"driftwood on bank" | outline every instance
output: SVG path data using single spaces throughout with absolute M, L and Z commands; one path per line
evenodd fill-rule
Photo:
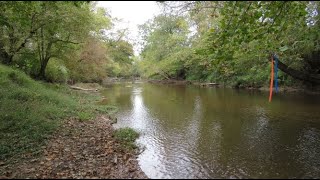
M 148 80 L 149 83 L 153 83 L 166 84 L 171 84 L 180 85 L 191 84 L 191 83 L 190 81 L 182 80 L 176 80 L 171 79 L 167 80 Z
M 74 86 L 68 86 L 71 88 L 77 90 L 90 91 L 98 91 L 98 89 L 87 89 Z
M 204 86 L 219 86 L 219 83 L 202 83 L 199 85 Z

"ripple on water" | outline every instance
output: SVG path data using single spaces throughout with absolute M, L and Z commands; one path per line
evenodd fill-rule
M 245 91 L 237 91 L 225 89 L 199 88 L 190 86 L 186 87 L 163 86 L 148 84 L 136 84 L 131 87 L 115 88 L 115 92 L 122 92 L 126 97 L 117 97 L 111 101 L 119 104 L 120 110 L 117 114 L 119 127 L 128 126 L 136 129 L 141 135 L 137 142 L 145 146 L 145 151 L 139 155 L 139 163 L 143 171 L 151 178 L 275 178 L 309 178 L 320 177 L 320 104 L 314 100 L 320 97 L 314 97 L 309 105 L 308 101 L 298 102 L 292 97 L 283 98 L 284 94 L 278 94 L 272 103 L 267 102 L 267 95 L 262 93 L 249 94 Z M 131 95 L 127 96 L 128 91 Z

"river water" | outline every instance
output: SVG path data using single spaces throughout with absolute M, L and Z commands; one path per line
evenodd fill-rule
M 149 178 L 182 178 L 186 179 L 193 178 L 320 178 L 320 95 L 309 95 L 302 93 L 288 93 L 274 94 L 271 104 L 268 100 L 268 92 L 229 89 L 225 88 L 207 88 L 189 85 L 166 85 L 143 83 L 123 83 L 111 85 L 101 92 L 106 97 L 105 104 L 118 106 L 119 110 L 116 114 L 118 121 L 114 128 L 131 127 L 141 134 L 136 144 L 146 149 L 138 157 L 140 166 Z

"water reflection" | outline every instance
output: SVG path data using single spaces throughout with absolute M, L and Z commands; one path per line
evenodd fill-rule
M 178 86 L 146 84 L 120 84 L 107 88 L 103 93 L 109 103 L 120 107 L 116 128 L 123 127 L 132 127 L 142 134 L 136 143 L 144 145 L 146 149 L 139 157 L 139 162 L 144 172 L 151 178 L 311 178 L 320 177 L 320 107 L 319 96 L 312 96 L 301 94 L 278 94 L 274 96 L 272 104 L 267 102 L 267 92 L 245 91 L 228 89 L 202 88 L 191 86 Z

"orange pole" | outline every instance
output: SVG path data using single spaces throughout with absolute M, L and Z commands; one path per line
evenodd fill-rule
M 270 87 L 269 102 L 271 102 L 272 98 L 273 83 L 274 77 L 274 72 L 273 61 L 273 57 L 271 57 L 271 74 Z

